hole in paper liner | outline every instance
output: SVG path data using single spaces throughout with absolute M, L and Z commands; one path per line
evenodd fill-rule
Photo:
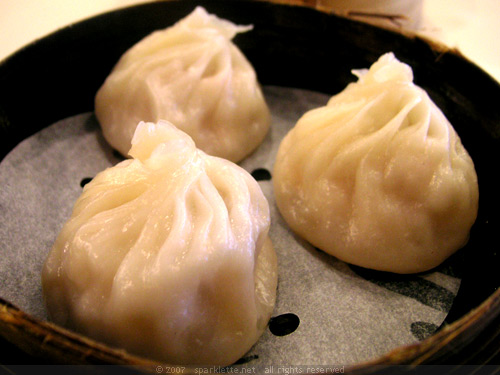
M 250 356 L 243 357 L 241 358 L 232 365 L 240 365 L 248 363 L 259 358 L 259 356 L 257 355 L 248 355 Z
M 254 179 L 258 181 L 271 180 L 271 174 L 267 169 L 263 168 L 257 168 L 251 172 L 251 174 L 254 178 Z
M 124 160 L 126 159 L 120 152 L 115 149 L 113 149 L 113 153 L 112 153 L 115 158 L 119 160 Z
M 93 178 L 91 177 L 87 177 L 83 178 L 80 182 L 80 185 L 82 188 L 87 184 L 92 181 Z
M 296 314 L 290 313 L 285 313 L 271 318 L 269 324 L 269 329 L 273 335 L 278 336 L 284 336 L 293 333 L 298 327 L 300 323 L 300 319 Z

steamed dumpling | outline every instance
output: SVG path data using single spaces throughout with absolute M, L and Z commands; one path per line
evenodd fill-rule
M 423 89 L 415 85 L 411 68 L 397 60 L 392 53 L 384 54 L 369 70 L 353 71 L 359 79 L 331 98 L 326 106 L 307 112 L 286 136 L 280 145 L 274 169 L 273 179 L 277 204 L 282 215 L 292 229 L 315 246 L 344 261 L 363 267 L 399 273 L 410 273 L 428 270 L 438 265 L 467 242 L 470 229 L 476 218 L 478 206 L 478 191 L 477 178 L 473 163 L 452 126 Z
M 196 148 L 191 138 L 170 124 L 161 121 L 157 124 L 141 123 L 137 128 L 130 153 L 133 158 L 101 172 L 87 185 L 76 203 L 71 217 L 60 233 L 44 265 L 42 277 L 43 292 L 50 318 L 57 323 L 117 347 L 161 361 L 180 364 L 205 364 L 228 365 L 239 359 L 255 343 L 266 327 L 274 306 L 277 282 L 277 259 L 268 234 L 270 220 L 268 203 L 256 181 L 240 167 L 224 159 L 209 156 Z
M 167 120 L 191 136 L 199 148 L 209 154 L 237 162 L 252 152 L 263 140 L 270 126 L 270 113 L 257 80 L 255 71 L 243 54 L 231 41 L 236 34 L 250 30 L 252 26 L 239 26 L 209 14 L 201 7 L 197 7 L 192 13 L 171 27 L 151 34 L 136 44 L 123 55 L 96 95 L 95 102 L 95 112 L 103 131 L 104 136 L 110 145 L 126 156 L 131 146 L 131 140 L 137 125 L 140 121 L 150 121 Z

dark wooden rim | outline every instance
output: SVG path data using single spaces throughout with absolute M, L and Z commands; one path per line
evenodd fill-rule
M 123 350 L 115 349 L 80 335 L 76 334 L 57 325 L 34 318 L 8 302 L 0 298 L 0 334 L 29 354 L 34 356 L 41 357 L 60 362 L 63 357 L 68 364 L 90 364 L 95 365 L 110 364 L 137 367 L 145 371 L 155 371 L 157 365 L 161 363 L 132 355 Z M 462 356 L 463 351 L 482 334 L 480 339 L 484 347 L 494 341 L 498 342 L 500 335 L 500 330 L 488 330 L 488 326 L 500 315 L 500 288 L 478 307 L 470 312 L 462 318 L 445 327 L 435 334 L 420 342 L 397 348 L 375 360 L 347 367 L 345 373 L 360 374 L 377 373 L 394 366 L 402 366 L 401 371 L 410 371 L 416 365 L 449 364 L 456 366 L 468 363 L 468 358 Z M 488 353 L 488 356 L 495 356 L 500 350 L 498 346 Z M 186 373 L 192 372 L 187 369 Z

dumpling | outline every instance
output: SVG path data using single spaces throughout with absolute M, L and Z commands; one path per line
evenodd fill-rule
M 258 339 L 266 327 L 275 303 L 277 280 L 277 258 L 268 234 L 270 224 L 269 205 L 258 184 L 248 173 L 232 162 L 208 155 L 196 148 L 191 138 L 167 122 L 139 123 L 129 153 L 133 157 L 101 172 L 87 185 L 74 207 L 71 218 L 64 226 L 45 262 L 42 275 L 43 294 L 50 318 L 59 324 L 130 352 L 170 363 L 228 365 L 239 359 Z
M 474 165 L 453 127 L 423 89 L 414 84 L 412 69 L 407 65 L 398 61 L 392 53 L 386 53 L 367 70 L 353 71 L 359 81 L 350 84 L 341 92 L 331 98 L 326 106 L 312 110 L 303 115 L 281 142 L 275 163 L 273 178 L 277 205 L 284 219 L 294 231 L 318 248 L 346 262 L 368 268 L 399 273 L 413 273 L 428 270 L 438 265 L 467 242 L 470 229 L 476 219 L 478 206 L 478 185 Z
M 123 55 L 95 96 L 95 113 L 108 143 L 126 157 L 136 126 L 141 121 L 156 122 L 160 120 L 168 120 L 193 138 L 197 147 L 211 155 L 222 157 L 234 162 L 240 161 L 260 145 L 269 130 L 270 122 L 270 113 L 252 66 L 243 54 L 231 41 L 236 34 L 250 30 L 252 26 L 239 26 L 210 14 L 203 7 L 197 7 L 192 13 L 169 28 L 152 33 L 136 44 Z

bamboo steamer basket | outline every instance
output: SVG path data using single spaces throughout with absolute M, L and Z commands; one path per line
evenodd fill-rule
M 477 166 L 481 198 L 478 217 L 465 252 L 466 269 L 458 295 L 444 323 L 435 334 L 415 344 L 396 348 L 379 358 L 347 367 L 344 372 L 355 374 L 381 373 L 395 366 L 402 372 L 410 372 L 418 365 L 452 365 L 441 370 L 445 372 L 459 365 L 486 365 L 500 362 L 500 285 L 497 235 L 499 231 L 498 198 L 499 184 L 496 178 L 500 131 L 500 87 L 497 82 L 455 50 L 417 36 L 406 30 L 388 30 L 346 18 L 321 4 L 309 1 L 162 1 L 126 8 L 89 19 L 61 30 L 24 48 L 0 64 L 0 158 L 4 157 L 19 142 L 63 117 L 92 110 L 95 92 L 123 52 L 153 30 L 168 26 L 199 5 L 223 18 L 242 24 L 252 23 L 256 26 L 251 35 L 239 35 L 237 43 L 258 72 L 260 83 L 303 88 L 333 94 L 344 88 L 350 78 L 350 70 L 354 67 L 366 67 L 385 51 L 392 51 L 402 60 L 411 65 L 422 86 L 454 125 Z M 154 372 L 158 363 L 109 347 L 50 323 L 34 318 L 7 301 L 0 299 L 0 336 L 35 362 L 40 359 L 45 363 L 83 364 L 117 364 L 141 371 Z

